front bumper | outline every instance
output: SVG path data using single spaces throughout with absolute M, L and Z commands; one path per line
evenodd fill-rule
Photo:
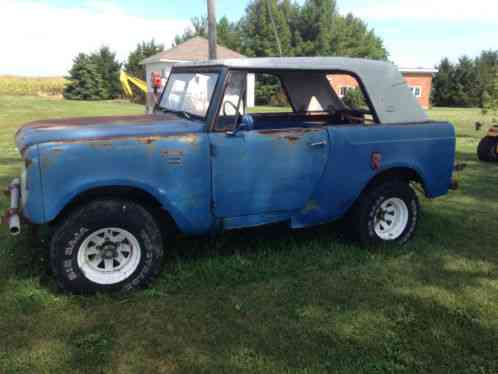
M 19 178 L 15 178 L 10 184 L 5 192 L 7 196 L 10 196 L 10 207 L 5 212 L 2 218 L 2 224 L 6 224 L 8 226 L 10 234 L 14 236 L 20 234 L 21 230 L 21 226 L 20 219 L 19 210 L 21 195 L 21 184 Z

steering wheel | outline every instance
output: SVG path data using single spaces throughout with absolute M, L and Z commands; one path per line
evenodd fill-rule
M 234 110 L 234 115 L 236 115 L 238 111 L 238 109 L 236 105 L 230 101 L 225 101 L 223 105 L 223 115 L 225 116 L 229 115 L 227 113 L 226 107 L 228 103 Z

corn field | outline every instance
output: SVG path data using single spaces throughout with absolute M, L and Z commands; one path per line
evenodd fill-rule
M 64 85 L 66 81 L 63 77 L 31 77 L 9 76 L 0 76 L 0 95 L 12 95 L 35 96 L 62 96 Z

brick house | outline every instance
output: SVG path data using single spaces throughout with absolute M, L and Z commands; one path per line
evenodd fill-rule
M 405 80 L 420 104 L 424 109 L 428 109 L 430 106 L 430 98 L 432 87 L 432 82 L 433 76 L 438 70 L 427 68 L 399 68 L 399 69 Z M 329 78 L 334 89 L 341 98 L 346 94 L 347 90 L 358 87 L 358 83 L 354 77 L 347 75 L 339 75 L 335 74 Z

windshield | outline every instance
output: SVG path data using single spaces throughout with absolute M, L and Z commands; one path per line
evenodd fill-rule
M 175 112 L 187 113 L 196 116 L 205 117 L 208 110 L 218 77 L 218 73 L 172 73 L 169 78 L 160 103 L 161 108 Z

